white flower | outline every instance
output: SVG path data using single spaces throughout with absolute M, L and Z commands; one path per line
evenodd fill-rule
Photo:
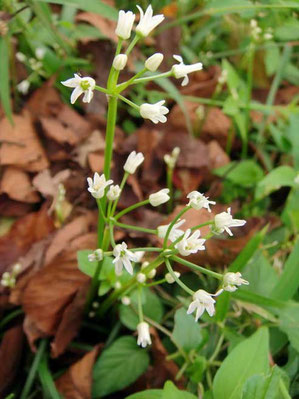
M 47 51 L 43 48 L 39 47 L 37 49 L 36 47 L 35 54 L 36 58 L 40 60 L 43 59 L 46 52 Z
M 133 268 L 131 262 L 132 261 L 136 262 L 136 258 L 135 254 L 127 249 L 127 244 L 124 242 L 120 243 L 122 244 L 118 244 L 114 247 L 113 252 L 113 254 L 115 258 L 113 262 L 115 265 L 115 271 L 116 275 L 121 275 L 123 267 L 127 270 L 129 274 L 133 275 Z
M 13 265 L 12 270 L 12 274 L 16 275 L 20 273 L 22 269 L 22 267 L 21 263 L 17 263 Z
M 113 66 L 116 70 L 120 71 L 124 69 L 127 63 L 128 58 L 126 54 L 119 54 L 114 58 L 113 62 Z
M 107 193 L 107 197 L 109 199 L 107 200 L 114 201 L 119 198 L 120 194 L 121 194 L 121 190 L 119 186 L 120 185 L 111 185 Z
M 106 181 L 105 175 L 103 173 L 100 177 L 97 172 L 95 172 L 93 180 L 89 177 L 87 178 L 88 186 L 89 184 L 88 190 L 94 198 L 101 198 L 104 196 L 106 187 L 112 184 L 114 180 L 110 180 Z
M 171 274 L 170 273 L 166 273 L 168 274 L 165 274 L 165 278 L 167 283 L 169 284 L 173 284 L 175 281 L 175 280 Z M 178 278 L 179 278 L 181 274 L 178 272 L 174 272 L 175 276 Z
M 30 82 L 29 81 L 25 79 L 26 80 L 24 80 L 17 84 L 17 87 L 18 91 L 24 95 L 26 95 L 28 93 L 30 85 Z
M 179 227 L 185 223 L 185 222 L 184 218 L 183 220 L 180 220 L 176 223 L 174 225 L 171 230 L 168 239 L 172 242 L 176 241 L 180 236 L 184 234 L 184 231 L 179 229 Z M 166 233 L 170 224 L 166 225 L 164 225 L 158 226 L 157 230 L 158 234 L 158 237 L 163 238 L 165 238 Z
M 141 262 L 142 258 L 144 257 L 145 251 L 138 251 L 134 252 L 134 253 L 136 257 L 136 262 Z
M 190 255 L 191 254 L 196 253 L 200 250 L 205 250 L 204 244 L 206 240 L 204 239 L 199 239 L 200 235 L 200 230 L 196 230 L 190 237 L 191 231 L 191 229 L 188 229 L 184 234 L 184 236 L 179 243 L 176 244 L 176 247 L 181 255 L 186 256 Z
M 99 248 L 100 249 L 96 249 L 95 251 L 88 255 L 88 259 L 90 262 L 97 261 L 101 261 L 103 258 L 103 250 Z
M 237 290 L 237 286 L 243 285 L 247 285 L 250 283 L 242 278 L 242 276 L 240 272 L 235 273 L 231 272 L 227 272 L 223 277 L 223 290 L 231 292 L 233 292 Z
M 231 208 L 228 208 L 227 212 L 223 212 L 219 214 L 216 215 L 214 220 L 215 226 L 215 232 L 217 233 L 221 233 L 225 231 L 231 236 L 233 236 L 233 234 L 230 229 L 230 227 L 237 227 L 245 225 L 246 221 L 245 220 L 233 219 L 232 215 L 231 214 Z
M 163 189 L 159 191 L 150 195 L 149 197 L 149 201 L 152 206 L 156 207 L 162 204 L 167 202 L 170 198 L 168 194 L 169 193 L 169 189 Z
M 17 60 L 21 62 L 26 62 L 24 61 L 28 58 L 21 52 L 17 52 L 16 55 Z
M 179 147 L 175 147 L 172 151 L 172 153 L 170 154 L 165 154 L 164 156 L 164 160 L 168 167 L 172 169 L 174 169 L 176 163 L 179 155 L 180 153 L 180 149 Z
M 124 10 L 120 10 L 119 13 L 117 26 L 115 32 L 118 37 L 124 40 L 126 40 L 130 38 L 131 33 L 133 25 L 135 18 L 135 13 L 134 15 L 132 11 L 125 12 Z
M 162 22 L 165 18 L 163 14 L 153 16 L 153 10 L 151 5 L 150 4 L 144 13 L 140 6 L 137 5 L 138 10 L 139 8 L 140 14 L 140 19 L 138 24 L 136 27 L 136 32 L 142 36 L 148 36 L 151 31 Z
M 156 71 L 159 67 L 162 62 L 164 57 L 163 54 L 159 53 L 155 53 L 145 61 L 145 68 L 152 72 Z
M 142 347 L 145 348 L 146 346 L 151 344 L 151 340 L 149 330 L 149 324 L 145 322 L 142 322 L 137 325 L 138 338 L 137 339 L 137 344 Z
M 93 91 L 95 87 L 96 83 L 94 79 L 90 77 L 85 77 L 81 78 L 78 74 L 74 74 L 75 77 L 62 82 L 61 82 L 64 86 L 74 88 L 74 89 L 71 95 L 71 105 L 72 103 L 73 105 L 80 95 L 84 93 L 83 102 L 88 103 L 92 100 L 93 96 Z
M 187 315 L 192 313 L 196 310 L 195 321 L 197 321 L 201 317 L 205 310 L 206 310 L 208 314 L 212 317 L 215 313 L 215 307 L 214 305 L 216 301 L 212 298 L 214 295 L 210 294 L 204 290 L 200 289 L 193 294 L 193 299 L 195 299 L 191 302 L 187 311 Z
M 178 79 L 183 77 L 184 78 L 181 85 L 186 86 L 187 85 L 189 81 L 188 74 L 193 72 L 202 70 L 203 66 L 202 63 L 197 63 L 190 65 L 185 65 L 181 56 L 177 55 L 174 55 L 173 58 L 180 63 L 172 66 L 172 71 L 176 79 L 177 78 Z
M 136 169 L 141 165 L 144 160 L 144 157 L 142 153 L 141 152 L 137 153 L 135 152 L 137 151 L 134 151 L 130 153 L 123 168 L 125 171 L 131 174 L 135 173 Z
M 125 296 L 121 298 L 121 301 L 123 305 L 127 306 L 131 304 L 131 299 L 127 296 Z
M 140 106 L 140 115 L 145 119 L 150 119 L 153 123 L 157 124 L 159 122 L 164 123 L 168 120 L 165 116 L 169 111 L 167 107 L 163 106 L 166 100 L 162 100 L 154 104 L 145 103 Z
M 188 206 L 190 206 L 195 209 L 198 210 L 202 208 L 206 208 L 209 212 L 211 212 L 210 205 L 214 205 L 217 203 L 214 201 L 209 201 L 207 196 L 206 198 L 204 195 L 197 191 L 191 191 L 187 196 L 187 197 L 189 200 Z
M 137 281 L 142 284 L 143 283 L 146 281 L 146 275 L 143 273 L 138 273 L 136 277 Z

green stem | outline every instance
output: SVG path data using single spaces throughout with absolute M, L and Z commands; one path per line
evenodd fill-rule
M 170 71 L 167 72 L 158 74 L 150 76 L 137 79 L 136 78 L 132 84 L 146 83 L 147 82 L 155 80 L 153 79 L 164 78 L 172 76 L 172 72 Z
M 134 81 L 144 74 L 147 70 L 148 69 L 144 68 L 140 71 L 130 79 L 127 81 L 121 84 L 117 85 L 117 92 L 119 93 L 126 89 L 126 88 L 134 83 Z
M 165 263 L 168 270 L 168 271 L 179 286 L 190 295 L 193 296 L 194 292 L 193 290 L 192 290 L 188 287 L 177 277 L 172 268 L 170 262 L 168 258 L 165 258 Z
M 110 239 L 110 241 L 113 247 L 115 247 L 116 244 L 114 238 L 113 224 L 110 221 L 109 225 Z
M 142 306 L 142 288 L 141 284 L 139 284 L 138 289 L 138 313 L 139 321 L 140 323 L 144 321 Z
M 282 378 L 280 378 L 279 383 L 279 389 L 282 395 L 282 399 L 291 399 L 291 396 L 290 396 L 286 387 L 284 383 Z
M 1 329 L 12 320 L 20 315 L 23 315 L 24 313 L 24 311 L 20 308 L 11 312 L 0 321 L 0 329 Z
M 180 219 L 183 214 L 187 212 L 190 208 L 190 206 L 186 206 L 181 210 L 171 223 L 170 223 L 164 238 L 163 247 L 165 249 L 167 248 L 167 244 L 170 233 L 172 229 L 176 222 Z
M 167 210 L 170 214 L 173 209 L 173 181 L 172 183 L 173 175 L 173 168 L 167 167 L 167 177 L 166 175 L 167 181 L 167 188 L 169 189 L 169 193 L 170 199 L 167 204 Z
M 131 106 L 131 107 L 135 109 L 139 112 L 140 108 L 140 106 L 139 106 L 125 97 L 119 94 L 116 96 L 124 102 Z
M 205 226 L 211 225 L 215 222 L 213 221 L 210 221 L 203 223 L 192 227 L 191 230 L 192 231 L 199 229 Z
M 115 221 L 115 225 L 122 228 L 132 230 L 143 232 L 150 234 L 156 235 L 157 234 L 157 230 L 144 228 L 144 227 L 135 226 L 122 223 L 116 222 Z
M 96 85 L 94 89 L 98 91 L 109 95 L 110 93 L 110 91 L 97 85 Z
M 27 379 L 20 397 L 20 399 L 25 399 L 27 398 L 29 394 L 35 378 L 40 362 L 44 353 L 46 349 L 47 344 L 47 340 L 43 339 L 40 343 L 37 351 L 34 357 L 34 359 L 29 372 Z
M 142 201 L 131 206 L 118 213 L 115 217 L 115 220 L 117 220 L 126 214 L 140 207 L 148 204 L 149 203 L 149 199 Z
M 112 210 L 109 216 L 113 217 L 114 214 L 120 197 L 122 193 L 124 187 L 126 183 L 127 179 L 129 175 L 129 173 L 127 172 L 125 172 L 122 180 L 120 186 L 120 196 L 116 199 L 114 203 L 113 202 Z
M 208 362 L 211 363 L 213 362 L 219 353 L 221 349 L 222 344 L 224 340 L 224 335 L 222 334 L 219 339 L 216 346 L 214 351 L 210 358 L 209 358 Z
M 136 34 L 132 41 L 128 47 L 126 53 L 127 57 L 130 54 L 134 47 L 137 43 L 140 38 L 140 35 Z
M 194 270 L 196 270 L 215 278 L 219 280 L 222 280 L 223 277 L 222 274 L 214 272 L 203 267 L 197 265 L 193 263 L 179 257 L 175 255 L 174 255 L 170 257 L 172 258 L 171 259 L 177 262 Z
M 253 78 L 253 69 L 254 63 L 255 49 L 255 45 L 252 41 L 249 46 L 248 53 L 248 60 L 247 81 L 247 95 L 245 113 L 245 126 L 246 138 L 243 139 L 242 148 L 242 152 L 241 156 L 243 159 L 246 158 L 247 154 L 248 144 L 249 128 L 250 122 L 250 106 L 252 94 Z

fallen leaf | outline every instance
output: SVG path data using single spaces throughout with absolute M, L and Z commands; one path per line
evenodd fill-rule
M 230 162 L 230 159 L 226 152 L 225 152 L 216 140 L 215 140 L 208 142 L 207 146 L 209 154 L 209 168 L 211 172 L 214 169 L 219 168 L 226 165 Z
M 25 172 L 20 169 L 13 167 L 6 167 L 4 170 L 1 181 L 0 188 L 1 192 L 6 194 L 12 199 L 18 201 L 31 203 L 35 203 L 40 201 L 40 197 L 33 187 L 31 183 L 29 175 Z
M 88 163 L 90 168 L 92 172 L 95 172 L 102 173 L 104 169 L 104 155 L 105 154 L 96 152 L 98 153 L 91 152 L 93 153 L 88 154 Z M 114 164 L 112 161 L 111 166 L 112 169 L 114 165 Z
M 0 396 L 4 398 L 9 394 L 8 388 L 12 388 L 12 384 L 14 381 L 18 372 L 19 364 L 22 356 L 23 344 L 23 332 L 22 325 L 16 325 L 5 332 L 1 342 L 0 351 Z
M 56 382 L 56 386 L 60 394 L 66 399 L 91 399 L 92 372 L 93 366 L 96 359 L 102 347 L 98 345 L 93 350 L 89 352 L 83 357 L 78 361 L 71 366 Z
M 89 12 L 80 12 L 76 17 L 76 21 L 83 22 L 81 21 L 86 22 L 92 25 L 98 29 L 102 34 L 117 44 L 118 38 L 115 32 L 116 26 L 116 22 L 109 19 L 105 18 L 99 14 L 97 14 Z
M 73 155 L 74 153 L 74 158 L 82 167 L 86 167 L 87 163 L 87 159 L 89 154 L 92 155 L 96 152 L 100 150 L 103 151 L 105 148 L 105 141 L 100 131 L 98 130 L 94 130 L 88 138 L 77 146 L 74 150 Z
M 39 88 L 33 92 L 26 104 L 25 109 L 29 110 L 32 116 L 37 119 L 41 117 L 48 117 L 55 116 L 59 113 L 62 103 L 58 91 L 53 88 L 54 79 L 51 79 L 46 82 Z
M 37 172 L 47 168 L 49 164 L 44 150 L 40 143 L 32 122 L 28 113 L 25 113 L 21 115 L 13 115 L 14 122 L 13 126 L 6 118 L 1 120 L 0 125 L 0 139 L 1 143 L 0 150 L 0 165 L 11 165 L 19 167 L 30 172 Z

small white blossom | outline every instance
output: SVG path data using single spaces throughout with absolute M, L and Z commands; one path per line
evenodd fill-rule
M 100 176 L 96 171 L 93 179 L 89 177 L 87 178 L 88 186 L 89 184 L 88 190 L 94 198 L 101 198 L 104 196 L 106 187 L 112 184 L 114 182 L 111 180 L 107 180 L 107 182 L 104 174 Z
M 117 26 L 115 32 L 118 37 L 124 40 L 126 40 L 130 38 L 133 25 L 135 18 L 135 13 L 134 15 L 132 11 L 125 12 L 124 10 L 120 10 L 119 13 Z
M 175 60 L 179 62 L 179 64 L 176 64 L 172 66 L 172 70 L 173 74 L 177 79 L 182 78 L 184 78 L 181 85 L 185 86 L 187 85 L 189 81 L 188 74 L 194 72 L 202 70 L 203 66 L 202 63 L 197 63 L 189 65 L 185 65 L 181 56 L 177 55 L 172 56 Z
M 172 242 L 176 241 L 178 238 L 184 234 L 184 231 L 179 229 L 179 227 L 185 223 L 185 222 L 184 218 L 183 220 L 180 220 L 176 223 L 174 225 L 171 230 L 168 239 Z M 166 225 L 164 225 L 158 226 L 157 230 L 158 234 L 158 237 L 163 238 L 165 238 L 166 233 L 170 224 Z
M 113 252 L 113 254 L 115 258 L 113 262 L 115 265 L 115 271 L 116 275 L 121 275 L 124 266 L 128 273 L 132 275 L 133 273 L 133 267 L 131 263 L 131 261 L 132 261 L 136 262 L 136 258 L 135 254 L 131 251 L 127 249 L 127 244 L 124 242 L 120 243 L 122 244 L 118 244 L 114 247 Z
M 172 284 L 176 281 L 175 280 L 171 274 L 170 273 L 166 273 L 165 275 L 165 279 L 168 284 Z M 174 272 L 175 276 L 178 278 L 179 278 L 181 274 L 178 272 Z
M 231 272 L 229 272 L 225 274 L 223 278 L 223 290 L 231 292 L 233 292 L 237 290 L 237 286 L 243 285 L 247 285 L 250 283 L 242 278 L 242 276 L 240 272 L 235 273 Z
M 143 273 L 138 273 L 136 277 L 137 281 L 142 284 L 143 283 L 146 281 L 146 275 Z
M 128 58 L 126 54 L 119 54 L 114 58 L 113 62 L 113 66 L 116 70 L 120 71 L 124 69 L 127 63 Z
M 230 236 L 234 236 L 230 229 L 230 227 L 239 227 L 245 225 L 246 221 L 245 220 L 233 219 L 232 215 L 231 214 L 231 208 L 228 208 L 227 212 L 223 212 L 219 214 L 216 215 L 214 220 L 215 226 L 215 232 L 218 233 L 223 233 L 225 230 Z
M 162 62 L 164 57 L 163 54 L 159 53 L 155 53 L 145 61 L 145 68 L 152 72 L 155 72 L 159 67 Z
M 18 91 L 24 95 L 26 95 L 28 93 L 30 85 L 30 82 L 29 81 L 25 79 L 26 80 L 24 80 L 17 84 L 17 87 Z
M 197 321 L 201 317 L 205 310 L 206 310 L 208 314 L 212 317 L 215 313 L 215 307 L 214 305 L 216 301 L 212 298 L 214 295 L 210 294 L 204 290 L 200 289 L 193 294 L 193 300 L 190 304 L 187 311 L 187 315 L 193 313 L 196 309 L 195 321 Z
M 101 261 L 103 258 L 103 250 L 99 248 L 100 249 L 96 249 L 95 251 L 88 255 L 88 260 L 91 262 L 97 261 Z
M 179 147 L 175 147 L 172 151 L 172 153 L 170 154 L 165 154 L 164 156 L 164 160 L 168 167 L 172 169 L 174 169 L 175 166 L 179 155 L 180 153 L 180 149 Z
M 151 341 L 149 329 L 149 324 L 145 322 L 142 322 L 137 325 L 138 338 L 137 339 L 137 344 L 142 347 L 145 348 L 146 346 L 151 344 Z
M 127 296 L 125 296 L 121 298 L 121 301 L 123 305 L 128 306 L 131 304 L 131 299 Z
M 25 62 L 27 58 L 26 55 L 21 52 L 17 52 L 16 55 L 17 60 L 21 62 Z
M 136 262 L 141 262 L 142 258 L 144 257 L 145 251 L 138 251 L 134 252 L 134 253 L 136 257 Z
M 210 205 L 214 205 L 217 203 L 214 201 L 209 201 L 207 196 L 206 198 L 204 195 L 197 191 L 191 191 L 187 196 L 187 197 L 189 200 L 188 206 L 190 206 L 195 209 L 198 210 L 202 208 L 206 208 L 209 212 L 211 212 Z
M 150 195 L 149 197 L 149 201 L 152 206 L 156 207 L 162 204 L 167 202 L 170 198 L 168 194 L 169 194 L 169 189 L 163 189 L 159 191 Z
M 95 301 L 92 303 L 92 307 L 95 309 L 98 309 L 99 307 L 99 303 Z
M 19 274 L 21 272 L 22 268 L 22 267 L 21 263 L 17 263 L 13 265 L 12 269 L 12 273 L 15 275 Z
M 64 86 L 74 88 L 74 89 L 71 95 L 71 104 L 74 104 L 75 102 L 81 94 L 84 94 L 83 98 L 83 102 L 88 103 L 92 100 L 93 96 L 93 91 L 95 87 L 96 83 L 94 79 L 90 77 L 85 77 L 81 78 L 78 74 L 74 74 L 75 77 L 62 82 L 61 82 Z
M 108 190 L 107 195 L 108 200 L 113 201 L 114 201 L 119 198 L 120 194 L 121 194 L 121 190 L 119 186 L 120 185 L 111 185 Z
M 90 311 L 88 314 L 89 318 L 94 318 L 96 314 L 94 311 Z
M 164 19 L 165 18 L 163 14 L 153 16 L 153 10 L 151 5 L 150 4 L 144 13 L 140 6 L 137 5 L 138 10 L 139 8 L 140 14 L 140 19 L 138 24 L 136 27 L 136 32 L 142 36 L 148 36 L 150 32 L 158 26 Z
M 144 160 L 144 157 L 142 153 L 141 152 L 137 153 L 135 152 L 137 151 L 134 151 L 130 153 L 123 168 L 125 171 L 131 174 L 134 174 L 137 168 L 141 165 Z
M 167 107 L 163 106 L 166 100 L 162 100 L 154 104 L 145 103 L 140 106 L 140 115 L 145 119 L 150 119 L 153 123 L 157 124 L 159 122 L 164 123 L 168 120 L 167 119 L 165 115 L 169 113 L 169 111 Z
M 176 247 L 181 255 L 186 256 L 196 253 L 201 250 L 205 250 L 204 244 L 206 240 L 204 239 L 199 239 L 200 235 L 200 230 L 196 230 L 191 236 L 191 229 L 188 229 L 184 234 L 184 236 L 179 243 L 176 244 Z
M 37 59 L 41 60 L 43 59 L 46 52 L 47 51 L 43 48 L 39 47 L 35 50 L 35 55 Z

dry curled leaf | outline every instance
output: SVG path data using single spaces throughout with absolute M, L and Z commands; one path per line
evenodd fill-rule
M 6 193 L 11 199 L 18 201 L 31 203 L 35 203 L 40 201 L 40 197 L 33 187 L 31 183 L 29 175 L 25 172 L 20 169 L 13 167 L 6 167 L 2 176 L 1 182 L 0 189 L 2 193 Z

